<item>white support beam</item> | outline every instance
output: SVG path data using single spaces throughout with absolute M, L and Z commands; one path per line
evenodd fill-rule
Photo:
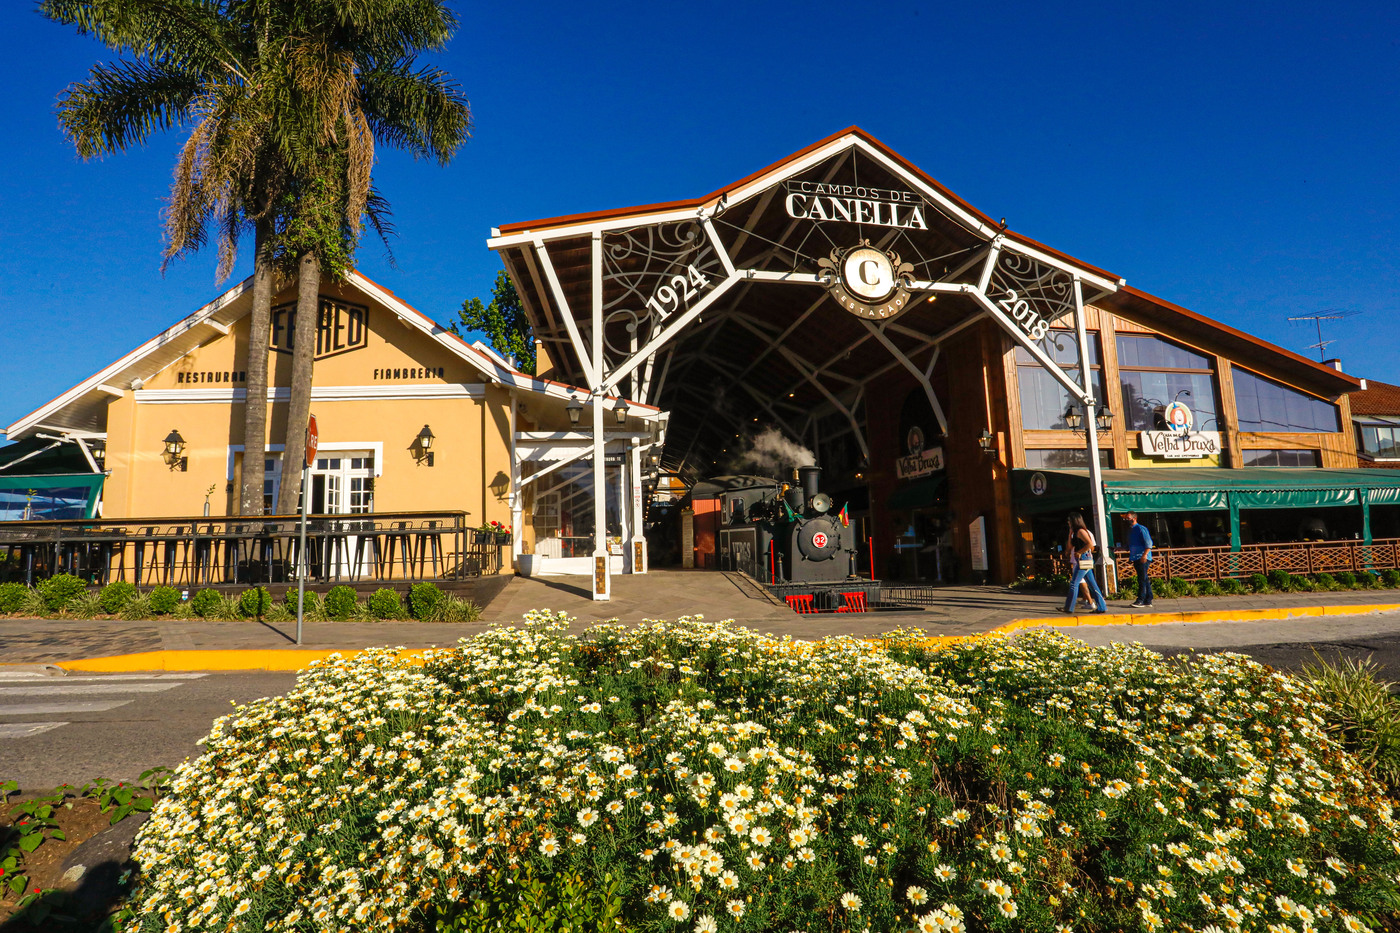
M 798 371 L 802 372 L 807 381 L 814 385 L 823 396 L 839 411 L 845 415 L 853 430 L 854 435 L 864 457 L 870 461 L 870 452 L 862 430 L 851 409 L 847 408 L 834 394 L 830 392 L 813 371 L 808 370 L 801 358 L 785 347 L 778 347 L 779 351 Z
M 689 323 L 697 318 L 708 308 L 740 281 L 737 277 L 731 276 L 718 283 L 711 292 L 695 304 L 647 342 L 640 350 L 608 374 L 603 381 L 603 391 L 609 391 L 644 361 L 676 337 Z
M 564 458 L 549 462 L 548 466 L 527 477 L 519 478 L 516 483 L 518 488 L 522 488 L 560 468 L 590 455 L 593 451 L 592 446 L 579 446 Z
M 1063 369 L 1053 362 L 1038 344 L 1034 341 L 991 300 L 981 293 L 969 291 L 982 304 L 992 318 L 1023 347 L 1070 393 L 1071 397 L 1083 404 L 1091 402 L 1092 398 L 1086 398 L 1084 389 L 1066 374 Z
M 1107 522 L 1106 499 L 1099 456 L 1097 419 L 1081 283 L 1079 277 L 1075 275 L 1073 282 L 1075 332 L 1078 344 L 1081 379 L 1083 383 L 1084 420 L 1092 494 L 1091 504 L 1096 536 L 1102 561 L 1104 593 L 1116 591 L 1116 574 L 1113 570 L 1114 562 L 1107 544 Z
M 588 388 L 596 389 L 599 383 L 598 364 L 584 343 L 543 240 L 536 238 L 534 247 L 539 265 L 543 271 L 554 297 L 573 347 L 581 365 Z M 601 327 L 596 334 L 601 337 Z M 597 285 L 601 289 L 601 280 Z
M 924 390 L 939 426 L 940 432 L 946 436 L 948 432 L 945 415 L 927 374 L 903 353 L 899 348 L 874 322 L 867 319 L 861 319 L 866 328 L 908 371 L 919 383 Z
M 95 388 L 99 391 L 119 398 L 125 395 L 125 391 L 113 385 L 103 384 L 98 384 Z
M 604 424 L 604 408 L 601 398 L 605 391 L 600 377 L 604 367 L 603 328 L 602 232 L 595 230 L 591 237 L 591 308 L 592 338 L 591 357 L 594 376 L 594 398 L 592 408 L 592 470 L 594 535 L 592 584 L 590 588 L 594 601 L 606 601 L 611 599 L 611 572 L 606 533 L 607 500 Z
M 224 324 L 216 321 L 211 318 L 205 318 L 201 323 L 208 325 L 220 334 L 227 337 L 231 330 L 231 325 Z

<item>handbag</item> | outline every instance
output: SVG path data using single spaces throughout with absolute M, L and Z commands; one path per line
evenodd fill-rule
M 1095 567 L 1093 554 L 1091 550 L 1087 550 L 1077 558 L 1077 565 L 1079 569 L 1092 571 Z

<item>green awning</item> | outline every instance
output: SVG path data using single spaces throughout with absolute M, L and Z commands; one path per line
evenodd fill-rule
M 1273 508 L 1335 507 L 1360 504 L 1362 494 L 1370 504 L 1400 503 L 1400 471 L 1353 469 L 1255 468 L 1147 468 L 1103 470 L 1108 512 L 1143 511 L 1149 512 Z M 1033 513 L 1088 507 L 1090 495 L 1088 470 L 1013 470 L 1012 487 L 1015 502 Z M 1038 473 L 1043 481 L 1031 481 Z M 1035 496 L 1031 487 L 1042 490 Z
M 0 472 L 0 521 L 94 518 L 106 474 L 89 472 L 74 474 L 10 475 Z
M 911 481 L 902 485 L 891 494 L 887 502 L 887 507 L 891 510 L 900 510 L 927 507 L 943 504 L 945 500 L 946 474 L 939 473 Z

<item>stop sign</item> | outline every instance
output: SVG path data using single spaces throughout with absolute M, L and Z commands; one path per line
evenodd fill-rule
M 316 416 L 311 414 L 308 421 L 305 451 L 305 461 L 308 468 L 314 465 L 318 444 L 318 429 Z

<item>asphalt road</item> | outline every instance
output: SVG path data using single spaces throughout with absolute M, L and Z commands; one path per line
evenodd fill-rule
M 80 785 L 99 777 L 128 782 L 153 766 L 174 767 L 187 758 L 203 754 L 196 742 L 208 734 L 213 720 L 231 710 L 231 704 L 282 693 L 294 685 L 295 673 L 253 673 L 80 675 L 48 676 L 32 672 L 0 672 L 0 780 L 16 779 L 24 791 L 46 791 L 62 783 Z

